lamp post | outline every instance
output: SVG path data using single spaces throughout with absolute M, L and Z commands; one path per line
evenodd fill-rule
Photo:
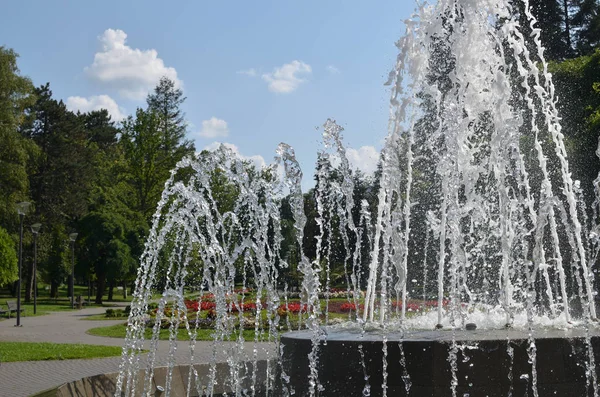
M 17 204 L 17 211 L 19 215 L 20 219 L 20 228 L 19 251 L 19 266 L 18 271 L 17 294 L 17 310 L 16 325 L 14 326 L 20 327 L 21 299 L 21 290 L 22 268 L 22 251 L 23 229 L 24 216 L 28 213 L 31 203 L 29 202 L 21 202 Z
M 72 299 L 71 306 L 73 310 L 74 308 L 75 301 L 74 290 L 74 246 L 78 233 L 72 233 L 68 236 L 72 244 L 72 268 L 70 284 L 71 294 L 71 301 Z
M 39 231 L 41 227 L 41 223 L 36 223 L 30 226 L 34 237 L 34 248 L 33 271 L 33 296 L 34 302 L 33 311 L 35 315 L 37 312 L 37 238 Z

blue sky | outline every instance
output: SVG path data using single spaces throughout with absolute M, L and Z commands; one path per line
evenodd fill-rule
M 18 51 L 21 73 L 30 77 L 37 86 L 49 81 L 55 97 L 64 100 L 70 108 L 84 110 L 107 106 L 115 118 L 133 113 L 162 74 L 177 80 L 187 97 L 184 110 L 190 123 L 189 136 L 200 150 L 221 141 L 231 144 L 244 156 L 271 163 L 278 143 L 284 141 L 294 147 L 305 174 L 305 187 L 310 186 L 317 152 L 321 138 L 316 128 L 332 117 L 342 125 L 351 163 L 369 172 L 376 162 L 376 156 L 386 135 L 389 91 L 383 85 L 396 57 L 395 42 L 405 30 L 402 21 L 409 18 L 416 4 L 409 0 L 367 2 L 361 1 L 243 1 L 215 2 L 193 1 L 56 1 L 14 1 L 4 4 L 0 22 L 0 44 Z

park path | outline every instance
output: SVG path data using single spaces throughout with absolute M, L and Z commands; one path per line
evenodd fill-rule
M 0 397 L 24 397 L 72 381 L 86 377 L 106 373 L 118 372 L 120 357 L 107 358 L 4 363 L 0 363 Z M 71 343 L 78 343 L 111 346 L 123 346 L 124 339 L 99 337 L 87 334 L 86 331 L 92 328 L 112 325 L 125 320 L 84 321 L 84 317 L 105 312 L 105 308 L 88 308 L 77 311 L 63 312 L 52 312 L 47 315 L 35 317 L 21 317 L 22 327 L 15 327 L 15 318 L 0 321 L 0 341 Z M 211 363 L 213 352 L 213 343 L 208 341 L 198 341 L 195 350 L 195 363 Z M 166 365 L 170 346 L 168 341 L 159 341 L 156 361 L 160 367 Z M 187 342 L 181 342 L 175 356 L 176 365 L 190 364 Z M 268 351 L 272 351 L 272 346 L 265 343 L 258 346 L 259 358 L 265 357 Z M 252 355 L 253 346 L 250 342 L 247 347 L 247 354 Z M 224 361 L 226 356 L 221 350 L 217 360 Z

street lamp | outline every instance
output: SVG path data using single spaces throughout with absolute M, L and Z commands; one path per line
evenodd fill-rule
M 34 237 L 34 248 L 33 271 L 33 296 L 34 302 L 33 311 L 35 315 L 37 312 L 37 238 L 39 231 L 41 227 L 41 223 L 36 223 L 30 226 Z
M 17 204 L 17 211 L 19 215 L 20 219 L 20 229 L 19 252 L 19 267 L 18 272 L 17 295 L 17 310 L 16 325 L 14 326 L 20 327 L 21 299 L 21 290 L 22 268 L 22 249 L 23 231 L 23 227 L 24 217 L 28 214 L 31 203 L 29 202 L 21 202 Z
M 72 268 L 70 284 L 71 294 L 71 301 L 72 299 L 71 306 L 73 310 L 74 308 L 75 301 L 74 290 L 74 246 L 78 233 L 72 233 L 68 236 L 72 244 Z

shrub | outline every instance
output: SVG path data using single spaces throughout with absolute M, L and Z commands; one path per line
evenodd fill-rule
M 125 311 L 120 309 L 114 309 L 108 308 L 110 309 L 106 309 L 105 316 L 108 317 L 122 317 L 126 315 Z

